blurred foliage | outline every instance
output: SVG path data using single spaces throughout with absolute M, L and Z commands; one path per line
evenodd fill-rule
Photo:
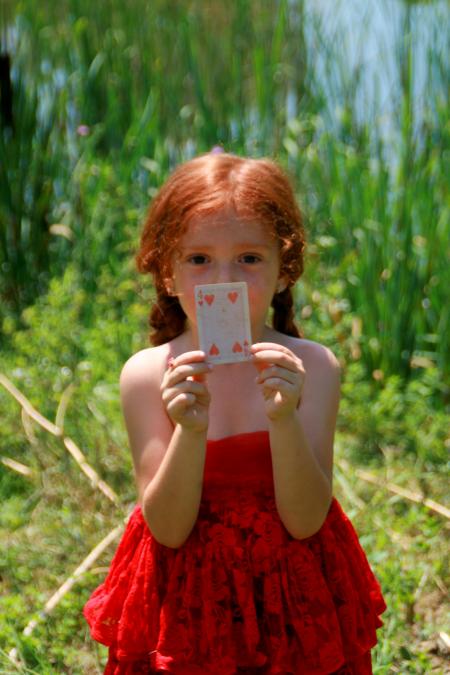
M 332 265 L 343 280 L 343 297 L 360 321 L 359 354 L 369 376 L 375 371 L 409 378 L 417 358 L 434 362 L 446 378 L 450 360 L 450 312 L 445 301 L 449 264 L 446 242 L 449 236 L 448 179 L 449 174 L 448 79 L 442 39 L 433 41 L 433 31 L 442 30 L 445 11 L 424 14 L 424 8 L 403 7 L 399 34 L 395 45 L 396 94 L 392 102 L 393 138 L 385 137 L 383 117 L 361 115 L 362 64 L 350 67 L 340 39 L 326 41 L 324 25 L 302 2 L 232 3 L 138 2 L 126 10 L 115 0 L 94 7 L 85 0 L 73 0 L 54 6 L 18 1 L 3 41 L 11 53 L 12 124 L 2 117 L 0 214 L 5 226 L 0 252 L 2 274 L 0 318 L 3 324 L 12 315 L 22 327 L 21 310 L 46 290 L 50 277 L 60 275 L 70 260 L 80 269 L 83 290 L 94 296 L 103 265 L 121 269 L 138 243 L 138 230 L 148 201 L 174 164 L 219 143 L 235 153 L 274 155 L 289 170 L 300 191 L 311 241 L 328 241 L 321 251 L 323 265 Z M 428 74 L 419 107 L 414 99 L 418 68 L 414 68 L 418 31 L 424 17 L 429 24 L 430 44 L 421 66 Z M 96 320 L 87 307 L 83 314 L 84 322 Z M 0 337 L 4 345 L 7 332 L 2 326 Z

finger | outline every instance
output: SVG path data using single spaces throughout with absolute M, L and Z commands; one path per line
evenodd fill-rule
M 175 400 L 181 397 L 180 401 L 184 401 L 183 394 L 189 394 L 186 400 L 192 403 L 197 403 L 201 406 L 206 407 L 210 404 L 210 394 L 208 390 L 197 383 L 191 381 L 183 384 L 187 385 L 198 385 L 190 387 L 179 385 L 175 388 L 166 390 L 162 395 L 163 402 L 167 410 L 169 410 L 174 400 Z
M 179 382 L 190 377 L 199 381 L 203 379 L 205 374 L 211 372 L 211 367 L 205 362 L 197 362 L 195 363 L 191 363 L 174 366 L 165 372 L 162 382 L 162 388 L 173 386 Z
M 292 384 L 299 384 L 300 380 L 300 373 L 297 371 L 293 371 L 286 368 L 281 367 L 277 366 L 269 366 L 261 371 L 257 378 L 256 377 L 256 382 L 261 383 L 267 381 L 267 379 L 275 377 L 279 378 Z
M 204 351 L 198 350 L 192 350 L 194 351 L 185 352 L 181 354 L 176 357 L 171 357 L 171 368 L 174 368 L 180 365 L 188 363 L 192 363 L 206 361 L 206 356 Z
M 265 350 L 272 350 L 282 352 L 292 356 L 293 354 L 291 350 L 284 346 L 276 343 L 262 342 L 264 343 L 255 343 L 251 345 L 250 349 L 252 353 L 256 353 Z
M 174 411 L 179 411 L 186 408 L 207 408 L 211 399 L 208 394 L 200 395 L 196 395 L 189 392 L 176 393 L 178 394 L 173 399 L 167 402 L 166 406 L 166 410 L 169 414 L 173 414 Z
M 263 389 L 269 389 L 273 391 L 281 391 L 287 394 L 291 394 L 295 391 L 295 387 L 290 383 L 280 378 L 275 377 L 271 377 L 264 381 L 263 385 Z
M 169 372 L 168 381 L 169 385 L 171 386 L 185 380 L 203 382 L 205 378 L 205 375 L 211 372 L 211 370 L 207 364 L 203 363 L 197 364 L 189 364 L 180 366 L 172 372 Z
M 204 384 L 193 380 L 184 380 L 172 387 L 166 388 L 163 394 L 163 399 L 167 400 L 172 398 L 180 393 L 192 393 L 195 395 L 201 395 L 208 391 L 207 390 Z
M 169 415 L 174 416 L 178 415 L 188 408 L 195 404 L 197 398 L 192 394 L 188 392 L 186 393 L 181 393 L 171 401 L 169 403 L 166 408 Z
M 289 350 L 272 348 L 271 346 L 267 346 L 266 348 L 257 350 L 252 353 L 254 359 L 270 358 L 282 358 L 292 360 L 301 360 Z
M 276 378 L 273 378 L 262 385 L 262 394 L 265 401 L 273 400 L 279 403 L 297 400 L 300 398 L 297 389 L 288 383 L 281 381 Z
M 194 351 L 186 352 L 176 357 L 170 356 L 167 360 L 167 367 L 166 372 L 170 373 L 172 371 L 177 367 L 186 363 L 200 363 L 205 362 L 205 353 L 199 349 Z M 203 377 L 198 377 L 199 380 L 203 379 Z M 210 364 L 210 370 L 212 370 L 212 366 Z
M 297 386 L 278 378 L 270 378 L 261 385 L 261 388 L 263 396 L 266 401 L 272 399 L 275 401 L 280 403 L 284 400 L 289 400 L 296 401 L 296 406 L 298 406 L 301 400 L 301 393 Z
M 281 366 L 294 372 L 298 372 L 300 368 L 303 368 L 302 361 L 296 357 L 291 353 L 281 352 L 267 349 L 253 354 L 252 360 L 258 368 L 266 364 L 272 364 Z

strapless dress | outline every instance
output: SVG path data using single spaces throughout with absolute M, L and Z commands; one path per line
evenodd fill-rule
M 352 523 L 334 496 L 323 525 L 313 536 L 300 540 L 294 539 L 284 527 L 275 504 L 269 432 L 259 431 L 207 442 L 202 499 L 196 524 L 184 545 L 177 549 L 167 547 L 155 541 L 137 504 L 132 511 L 104 581 L 93 592 L 83 610 L 93 639 L 109 647 L 109 658 L 104 672 L 108 675 L 126 675 L 161 672 L 182 675 L 231 675 L 249 673 L 323 675 L 333 673 L 372 674 L 370 651 L 377 643 L 376 629 L 383 625 L 380 615 L 387 609 L 380 586 L 369 564 Z

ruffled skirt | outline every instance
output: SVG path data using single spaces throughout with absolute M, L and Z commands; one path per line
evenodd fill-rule
M 117 675 L 159 672 L 187 675 L 232 675 L 246 672 L 250 673 L 323 675 L 332 673 L 366 675 L 372 673 L 370 650 L 377 642 L 376 629 L 384 624 L 380 618 L 386 607 L 379 584 L 372 571 L 353 527 L 337 500 L 333 498 L 326 520 L 317 534 L 302 540 L 293 539 L 281 523 L 273 501 L 268 496 L 264 510 L 236 495 L 233 509 L 224 509 L 223 505 L 203 502 L 196 525 L 186 543 L 178 549 L 166 548 L 153 538 L 138 504 L 132 513 L 105 580 L 92 594 L 83 611 L 94 640 L 111 647 L 105 673 Z

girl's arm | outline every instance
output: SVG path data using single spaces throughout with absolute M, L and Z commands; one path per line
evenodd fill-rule
M 145 350 L 136 354 L 127 361 L 122 370 L 120 378 L 120 388 L 122 407 L 130 443 L 135 471 L 138 494 L 144 517 L 154 537 L 160 544 L 176 549 L 184 543 L 195 525 L 201 500 L 208 420 L 209 395 L 203 380 L 208 368 L 201 352 L 191 352 L 183 354 L 175 360 L 171 368 L 165 371 L 160 351 L 156 348 L 152 359 L 151 351 Z
M 309 537 L 319 530 L 325 520 L 332 498 L 333 441 L 340 396 L 340 366 L 331 351 L 320 345 L 314 344 L 309 347 L 308 368 L 305 373 L 302 360 L 285 347 L 271 345 L 272 355 L 268 351 L 268 345 L 258 345 L 254 346 L 261 364 L 265 362 L 272 364 L 261 371 L 260 378 L 268 414 L 276 504 L 281 520 L 291 535 L 298 539 Z
M 177 548 L 183 545 L 189 536 L 197 520 L 202 494 L 207 432 L 192 431 L 177 425 L 167 450 L 156 474 L 144 491 L 142 502 L 143 515 L 154 537 L 159 543 L 172 548 Z

